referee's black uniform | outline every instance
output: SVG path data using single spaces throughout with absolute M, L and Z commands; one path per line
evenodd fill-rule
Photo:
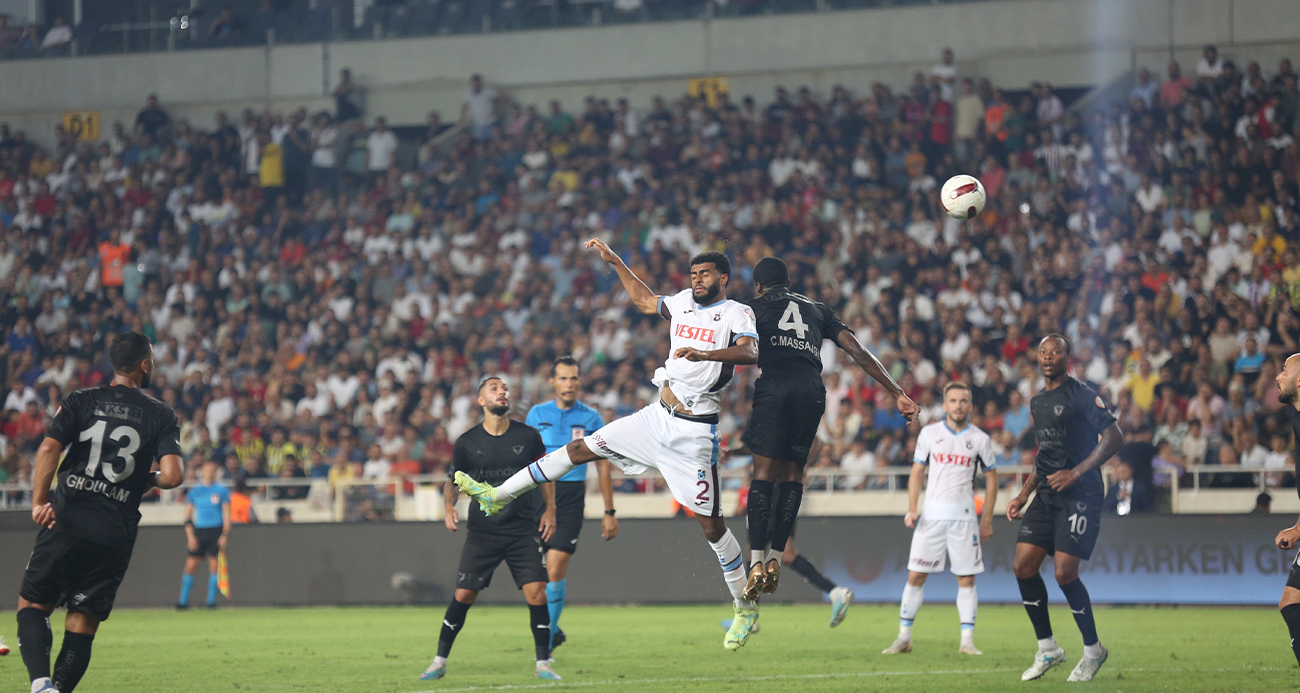
M 542 542 L 538 527 L 544 504 L 540 489 L 535 489 L 513 501 L 495 516 L 487 517 L 476 502 L 470 504 L 467 537 L 462 551 L 456 588 L 479 591 L 488 587 L 495 569 L 505 560 L 518 589 L 531 582 L 547 582 L 548 576 L 544 566 Z M 511 420 L 507 431 L 500 436 L 490 435 L 481 424 L 461 435 L 455 443 L 449 476 L 460 470 L 480 482 L 497 485 L 546 453 L 540 433 L 525 424 Z

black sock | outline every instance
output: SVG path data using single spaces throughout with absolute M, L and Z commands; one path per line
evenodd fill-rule
M 752 480 L 748 491 L 747 508 L 748 532 L 751 551 L 763 551 L 767 549 L 769 528 L 772 503 L 773 483 L 765 480 Z
M 1288 627 L 1291 639 L 1291 646 L 1298 663 L 1300 663 L 1300 603 L 1293 603 L 1281 608 L 1281 614 Z
M 448 657 L 457 635 L 462 629 L 468 611 L 472 605 L 453 599 L 445 613 L 440 635 L 437 652 L 438 657 Z
M 1037 639 L 1041 640 L 1053 637 L 1048 610 L 1048 594 L 1046 585 L 1041 575 L 1035 575 L 1030 578 L 1017 580 L 1025 609 L 1033 625 Z
M 17 634 L 19 647 L 31 681 L 50 677 L 51 667 L 50 660 L 53 638 L 48 614 L 38 608 L 28 607 L 18 611 L 16 615 L 18 627 Z
M 551 630 L 549 610 L 547 604 L 535 605 L 529 604 L 530 624 L 535 643 L 536 660 L 540 661 L 550 659 L 550 638 Z
M 82 634 L 66 630 L 61 650 L 55 661 L 53 677 L 53 685 L 61 693 L 72 693 L 87 670 L 91 658 L 94 635 Z
M 771 549 L 778 554 L 784 551 L 787 541 L 793 532 L 795 523 L 801 503 L 804 485 L 800 482 L 782 482 L 777 493 L 776 520 L 771 539 Z
M 838 587 L 835 583 L 820 573 L 814 565 L 802 555 L 797 555 L 791 566 L 794 571 L 800 575 L 809 583 L 824 593 L 828 593 Z
M 1098 640 L 1090 598 L 1085 586 L 1079 578 L 1074 581 L 1061 587 L 1067 599 L 1077 625 L 1082 635 L 1084 645 L 1089 646 L 1097 644 Z

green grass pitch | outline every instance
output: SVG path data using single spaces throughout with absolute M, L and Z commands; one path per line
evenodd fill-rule
M 727 607 L 569 607 L 561 620 L 570 641 L 556 652 L 562 683 L 535 680 L 525 606 L 474 607 L 452 654 L 447 678 L 432 683 L 417 680 L 434 654 L 443 608 L 433 607 L 197 610 L 183 613 L 155 610 L 120 610 L 100 629 L 90 670 L 78 690 L 103 693 L 292 691 L 380 693 L 560 689 L 663 692 L 844 691 L 1124 691 L 1297 691 L 1300 675 L 1287 644 L 1286 628 L 1274 608 L 1098 608 L 1097 617 L 1101 638 L 1112 654 L 1095 683 L 1066 685 L 1065 680 L 1083 648 L 1069 611 L 1062 605 L 1052 610 L 1053 623 L 1069 661 L 1036 683 L 1021 683 L 1018 676 L 1031 661 L 1035 645 L 1027 618 L 1020 607 L 989 605 L 980 608 L 976 640 L 984 657 L 957 655 L 958 623 L 954 605 L 931 602 L 920 612 L 914 635 L 915 653 L 888 657 L 878 654 L 897 634 L 897 607 L 884 605 L 855 605 L 839 629 L 827 628 L 828 606 L 768 606 L 759 632 L 738 653 L 724 651 L 719 620 L 730 616 Z M 0 691 L 27 691 L 25 670 L 16 650 L 0 661 Z M 12 611 L 0 616 L 0 632 L 14 646 Z M 55 651 L 61 640 L 61 615 L 56 620 Z

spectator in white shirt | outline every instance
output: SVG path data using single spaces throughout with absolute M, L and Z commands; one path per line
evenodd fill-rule
M 398 145 L 396 137 L 387 127 L 385 117 L 378 117 L 375 122 L 375 130 L 367 137 L 366 158 L 366 169 L 372 178 L 382 177 L 394 163 L 395 155 Z
M 462 100 L 462 120 L 468 118 L 472 125 L 474 138 L 480 141 L 490 139 L 492 127 L 497 121 L 496 107 L 498 96 L 497 90 L 492 87 L 485 87 L 481 75 L 475 74 L 471 76 L 469 87 Z
M 957 79 L 954 51 L 950 48 L 944 48 L 942 54 L 942 62 L 933 66 L 930 71 L 931 77 L 931 84 L 938 83 L 940 87 L 943 100 L 952 103 L 954 95 L 954 89 Z

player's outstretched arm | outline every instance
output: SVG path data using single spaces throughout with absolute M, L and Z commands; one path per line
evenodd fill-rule
M 641 280 L 632 272 L 618 255 L 612 251 L 607 244 L 595 237 L 585 242 L 584 247 L 589 249 L 593 248 L 598 251 L 602 260 L 614 268 L 633 303 L 641 313 L 652 315 L 659 313 L 659 297 Z
M 681 347 L 673 353 L 673 358 L 684 358 L 692 362 L 713 361 L 734 365 L 752 365 L 758 362 L 759 353 L 756 338 L 744 336 L 738 339 L 735 345 L 727 348 L 711 351 L 703 351 L 689 347 Z
M 32 518 L 34 522 L 48 529 L 55 525 L 55 513 L 49 502 L 49 491 L 64 447 L 56 438 L 46 437 L 39 446 L 32 475 Z
M 1059 471 L 1047 477 L 1048 484 L 1055 490 L 1060 491 L 1069 487 L 1085 474 L 1110 459 L 1125 444 L 1125 437 L 1117 422 L 1112 424 L 1102 431 L 1098 444 L 1094 447 L 1093 452 L 1075 467 Z
M 836 342 L 854 361 L 860 368 L 880 384 L 895 397 L 899 411 L 909 422 L 915 421 L 920 409 L 905 393 L 889 374 L 875 355 L 861 345 L 852 331 L 845 329 L 837 335 Z

